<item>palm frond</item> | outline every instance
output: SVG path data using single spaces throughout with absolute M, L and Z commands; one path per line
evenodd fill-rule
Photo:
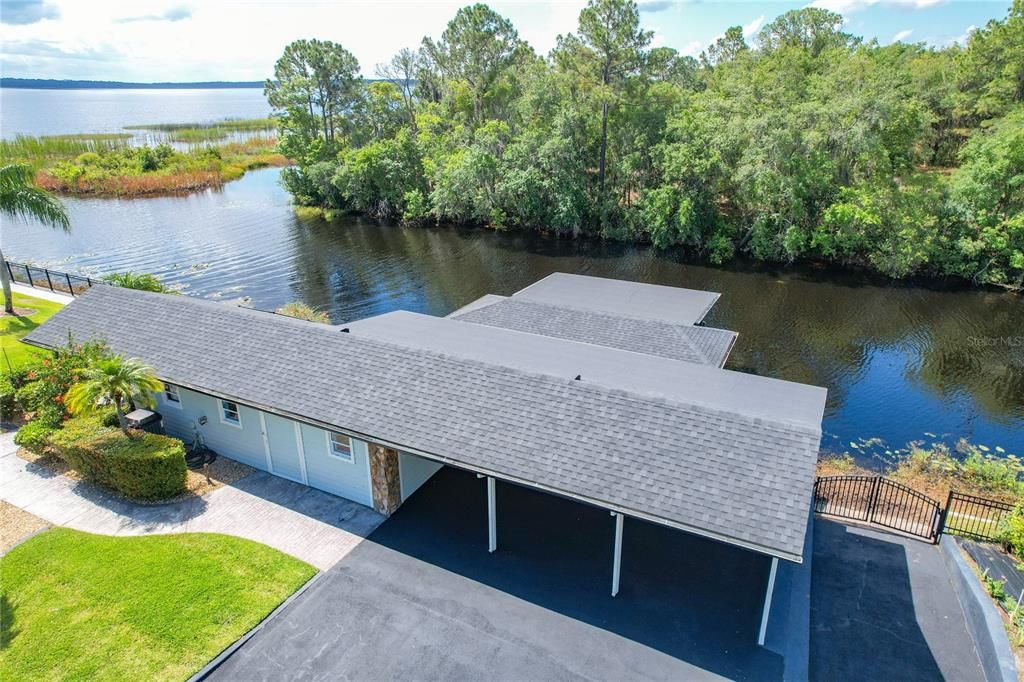
M 0 167 L 0 213 L 9 217 L 38 221 L 48 226 L 65 231 L 70 231 L 70 221 L 64 205 L 52 194 L 34 185 L 32 168 L 25 164 L 11 164 Z

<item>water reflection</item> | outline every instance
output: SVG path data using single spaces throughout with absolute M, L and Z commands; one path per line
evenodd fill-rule
M 720 291 L 723 295 L 706 322 L 740 332 L 729 368 L 829 387 L 825 446 L 844 449 L 850 441 L 878 436 L 894 447 L 932 433 L 952 440 L 961 436 L 1024 455 L 1024 304 L 1017 294 L 897 284 L 819 269 L 711 268 L 630 245 L 570 242 L 541 236 L 456 229 L 405 228 L 357 218 L 328 221 L 296 218 L 276 180 L 277 170 L 252 173 L 220 191 L 187 197 L 129 201 L 72 199 L 73 233 L 65 236 L 38 229 L 3 230 L 4 244 L 12 256 L 96 272 L 130 269 L 153 272 L 199 296 L 245 300 L 267 310 L 297 299 L 328 311 L 336 323 L 402 308 L 440 316 L 486 293 L 508 294 L 552 272 L 565 271 Z

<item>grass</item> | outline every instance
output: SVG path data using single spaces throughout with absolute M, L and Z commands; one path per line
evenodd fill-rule
M 0 369 L 5 371 L 11 366 L 16 368 L 44 352 L 17 341 L 37 327 L 64 306 L 60 303 L 53 302 L 13 292 L 13 300 L 15 307 L 35 310 L 36 312 L 28 316 L 0 317 Z M 0 293 L 0 302 L 4 302 L 4 297 Z
M 0 163 L 27 163 L 37 168 L 44 166 L 49 162 L 70 159 L 88 152 L 105 153 L 125 148 L 131 134 L 85 134 L 35 137 L 20 135 L 11 140 L 0 140 Z
M 3 577 L 2 626 L 0 633 L 0 680 L 100 679 L 186 679 L 260 621 L 315 573 L 314 567 L 271 548 L 249 540 L 214 534 L 157 535 L 137 537 L 99 536 L 59 527 L 42 533 L 18 546 L 0 560 Z
M 153 131 L 169 133 L 170 139 L 177 142 L 196 143 L 221 140 L 234 132 L 248 132 L 271 131 L 277 126 L 274 118 L 258 118 L 256 119 L 232 119 L 208 123 L 183 123 L 149 124 L 126 126 L 126 129 Z

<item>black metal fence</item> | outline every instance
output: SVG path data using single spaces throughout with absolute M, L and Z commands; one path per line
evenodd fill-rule
M 951 491 L 947 501 L 944 524 L 944 532 L 960 535 L 979 540 L 992 540 L 996 538 L 1003 520 L 1012 513 L 1014 506 L 1003 502 Z
M 814 487 L 814 509 L 816 513 L 883 526 L 925 539 L 936 543 L 942 533 L 957 534 L 979 540 L 995 540 L 1004 519 L 1013 512 L 1013 505 L 996 500 L 951 491 L 944 506 L 937 501 L 900 483 L 881 476 L 831 476 L 817 478 Z
M 942 506 L 936 501 L 904 485 L 881 476 L 834 476 L 818 478 L 815 483 L 814 496 L 815 512 L 879 525 L 935 542 L 941 532 L 942 516 Z
M 95 280 L 89 277 L 11 261 L 6 261 L 3 265 L 7 270 L 11 280 L 37 288 L 49 290 L 53 292 L 67 294 L 75 296 L 97 284 L 105 284 L 100 280 Z

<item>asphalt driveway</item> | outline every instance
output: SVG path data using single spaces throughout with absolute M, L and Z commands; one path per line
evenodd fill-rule
M 618 597 L 609 596 L 614 521 L 607 512 L 511 485 L 498 485 L 499 549 L 494 555 L 487 552 L 485 483 L 466 473 L 445 468 L 434 477 L 374 533 L 281 612 L 212 674 L 212 679 L 446 679 L 636 680 L 641 679 L 779 679 L 782 669 L 781 657 L 755 644 L 769 560 L 761 556 L 638 521 L 627 520 L 624 537 L 622 586 Z
M 964 615 L 943 563 L 938 546 L 884 532 L 819 519 L 815 521 L 811 600 L 811 679 L 840 682 L 870 680 L 954 680 L 964 682 L 984 679 L 977 653 L 966 628 Z

